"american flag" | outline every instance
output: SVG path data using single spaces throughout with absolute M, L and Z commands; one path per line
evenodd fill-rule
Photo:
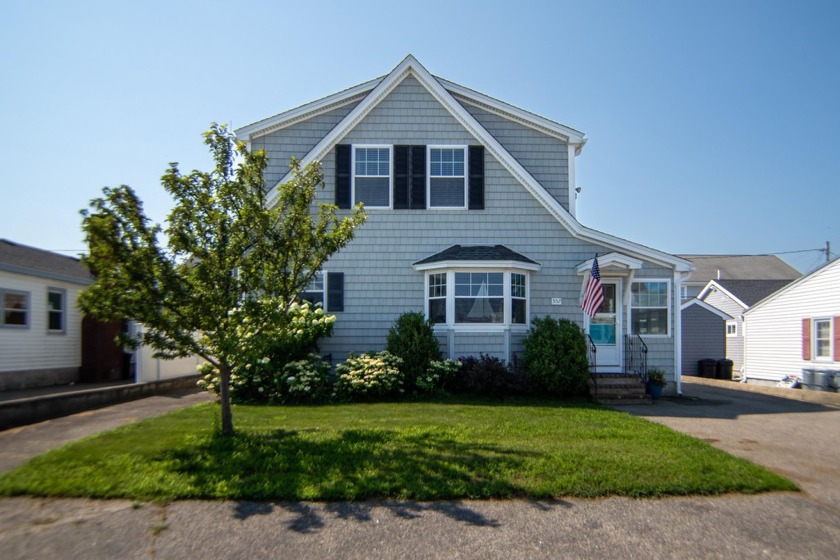
M 603 290 L 601 285 L 599 268 L 597 254 L 593 262 L 590 278 L 587 283 L 586 288 L 581 303 L 581 307 L 586 314 L 590 317 L 594 317 L 598 310 L 604 300 Z

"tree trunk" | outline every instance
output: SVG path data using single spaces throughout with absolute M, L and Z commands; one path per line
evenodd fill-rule
M 219 369 L 220 371 L 220 393 L 221 415 L 221 431 L 223 435 L 233 435 L 234 431 L 232 417 L 230 394 L 230 367 L 226 364 L 222 364 Z

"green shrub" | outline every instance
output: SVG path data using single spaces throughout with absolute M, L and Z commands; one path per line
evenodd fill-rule
M 326 314 L 319 306 L 313 307 L 309 302 L 293 303 L 287 313 L 279 301 L 272 312 L 257 321 L 244 320 L 236 330 L 241 351 L 233 364 L 230 389 L 232 403 L 281 403 L 290 400 L 289 387 L 282 369 L 289 363 L 309 359 L 310 355 L 318 351 L 317 343 L 320 338 L 331 335 L 336 317 Z M 199 371 L 203 376 L 198 385 L 215 394 L 219 394 L 218 373 L 211 364 L 202 364 Z
M 589 369 L 585 337 L 581 328 L 571 321 L 564 319 L 557 320 L 550 317 L 536 318 L 532 320 L 531 331 L 523 341 L 525 366 L 541 389 L 548 393 L 556 396 L 569 397 L 585 395 L 588 391 L 587 381 L 589 377 Z
M 337 377 L 335 386 L 334 395 L 337 400 L 373 400 L 379 398 L 396 396 L 404 393 L 404 375 L 401 370 L 403 360 L 387 351 L 373 353 L 365 353 L 358 356 L 350 354 L 347 360 L 336 368 Z
M 503 396 L 528 395 L 534 393 L 534 386 L 527 372 L 520 368 L 516 368 L 493 356 L 482 354 L 478 357 L 472 356 L 458 358 L 462 365 L 461 371 L 452 382 L 452 388 L 454 392 L 498 397 Z
M 387 351 L 403 360 L 401 369 L 405 377 L 405 388 L 410 391 L 418 387 L 417 382 L 428 370 L 432 362 L 441 360 L 441 354 L 438 342 L 434 334 L 431 323 L 420 312 L 407 312 L 398 317 L 388 334 L 386 347 Z
M 308 359 L 291 362 L 285 365 L 283 369 L 283 375 L 279 377 L 285 386 L 286 402 L 316 402 L 324 400 L 328 396 L 330 367 L 318 354 L 311 354 Z
M 432 361 L 425 373 L 416 379 L 416 386 L 419 391 L 426 393 L 433 393 L 437 391 L 443 391 L 450 380 L 453 379 L 462 365 L 459 361 L 448 359 L 442 361 Z

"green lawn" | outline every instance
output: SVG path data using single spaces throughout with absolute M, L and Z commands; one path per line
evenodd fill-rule
M 722 452 L 705 443 L 624 413 L 590 404 L 527 400 L 512 402 L 454 400 L 450 402 L 365 404 L 300 407 L 234 406 L 234 420 L 239 434 L 230 439 L 216 434 L 218 411 L 216 405 L 200 405 L 91 437 L 43 455 L 0 478 L 0 495 L 84 496 L 88 497 L 146 499 L 353 500 L 372 498 L 395 498 L 425 500 L 463 498 L 649 496 L 797 490 L 794 484 L 762 468 Z

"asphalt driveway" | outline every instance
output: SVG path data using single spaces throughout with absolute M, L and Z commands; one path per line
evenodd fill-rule
M 813 500 L 831 507 L 840 517 L 840 394 L 811 394 L 807 391 L 779 389 L 754 392 L 733 383 L 723 382 L 712 383 L 699 379 L 687 378 L 683 384 L 683 398 L 662 399 L 653 406 L 623 407 L 627 411 L 704 440 L 725 451 L 764 466 L 794 481 Z M 782 397 L 786 391 L 793 391 L 797 397 L 811 400 L 798 400 Z

